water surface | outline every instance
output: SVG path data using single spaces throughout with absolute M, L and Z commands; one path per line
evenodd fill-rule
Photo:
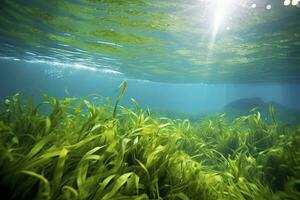
M 0 23 L 0 59 L 10 59 L 20 60 L 31 63 L 41 63 L 91 70 L 96 73 L 113 74 L 125 78 L 139 79 L 160 82 L 193 83 L 242 83 L 265 82 L 299 82 L 300 72 L 299 68 L 300 62 L 299 50 L 300 46 L 300 8 L 292 5 L 284 6 L 283 1 L 259 0 L 224 1 L 220 0 L 170 0 L 166 1 L 126 0 L 105 0 L 99 1 L 83 0 L 48 1 L 44 0 L 10 1 L 6 0 L 1 2 Z

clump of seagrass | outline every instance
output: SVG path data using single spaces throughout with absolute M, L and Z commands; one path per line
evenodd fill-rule
M 68 98 L 59 99 L 43 94 L 43 101 L 35 106 L 29 98 L 25 103 L 20 92 L 7 100 L 5 107 L 1 112 L 0 125 L 0 160 L 1 186 L 11 192 L 7 199 L 158 199 L 196 199 L 200 197 L 204 199 L 214 199 L 214 195 L 205 182 L 204 176 L 201 170 L 200 164 L 192 160 L 187 154 L 178 151 L 178 142 L 181 132 L 175 128 L 174 124 L 164 123 L 151 117 L 150 112 L 145 113 L 140 109 L 137 113 L 125 108 L 120 108 L 120 114 L 117 114 L 118 105 L 126 91 L 126 81 L 121 85 L 122 91 L 114 106 L 99 104 L 83 99 Z M 49 108 L 41 111 L 45 106 Z M 138 104 L 133 100 L 138 109 Z
M 0 115 L 0 188 L 10 192 L 6 199 L 59 199 L 63 200 L 104 199 L 141 200 L 152 199 L 207 200 L 220 199 L 237 200 L 248 199 L 300 199 L 300 149 L 300 128 L 282 126 L 276 119 L 275 110 L 271 105 L 269 119 L 262 119 L 258 111 L 246 116 L 242 116 L 229 123 L 225 119 L 225 115 L 218 116 L 214 119 L 205 119 L 197 123 L 191 123 L 187 120 L 162 118 L 158 118 L 152 115 L 149 109 L 144 112 L 133 98 L 132 100 L 135 110 L 119 106 L 126 91 L 127 84 L 125 80 L 120 86 L 121 92 L 113 106 L 94 95 L 93 100 L 70 98 L 59 99 L 45 95 L 39 104 L 34 104 L 30 97 L 25 101 L 20 93 L 6 100 Z

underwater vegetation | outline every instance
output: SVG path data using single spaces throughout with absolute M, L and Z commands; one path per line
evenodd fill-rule
M 129 200 L 158 199 L 207 199 L 300 199 L 300 126 L 287 126 L 277 120 L 274 106 L 270 106 L 268 119 L 261 117 L 260 113 L 254 110 L 248 115 L 238 117 L 230 122 L 225 121 L 223 114 L 211 119 L 201 119 L 201 121 L 192 123 L 184 119 L 172 119 L 154 116 L 149 109 L 143 111 L 133 98 L 134 110 L 119 105 L 126 90 L 126 81 L 120 87 L 121 93 L 114 104 L 104 102 L 95 95 L 79 99 L 71 97 L 60 99 L 43 94 L 41 103 L 33 103 L 31 98 L 25 99 L 20 92 L 6 100 L 0 114 L 0 180 L 1 190 L 7 192 L 7 199 L 115 199 Z

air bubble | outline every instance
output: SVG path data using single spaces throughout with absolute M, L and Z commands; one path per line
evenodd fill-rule
M 286 6 L 290 5 L 291 1 L 289 0 L 285 0 L 284 3 L 285 7 Z

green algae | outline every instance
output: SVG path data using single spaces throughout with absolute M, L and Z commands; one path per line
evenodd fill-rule
M 300 199 L 300 152 L 298 147 L 300 143 L 300 127 L 286 127 L 277 120 L 274 108 L 270 106 L 270 115 L 263 119 L 258 111 L 253 110 L 251 114 L 238 117 L 228 123 L 223 115 L 191 123 L 189 120 L 155 117 L 149 110 L 143 111 L 136 101 L 132 99 L 136 111 L 119 105 L 126 90 L 126 80 L 120 87 L 120 95 L 115 103 L 104 102 L 95 95 L 88 98 L 79 99 L 71 97 L 60 99 L 43 94 L 43 100 L 38 104 L 33 104 L 31 99 L 24 100 L 20 92 L 6 100 L 0 116 L 0 186 L 11 192 L 7 199 L 184 199 Z

